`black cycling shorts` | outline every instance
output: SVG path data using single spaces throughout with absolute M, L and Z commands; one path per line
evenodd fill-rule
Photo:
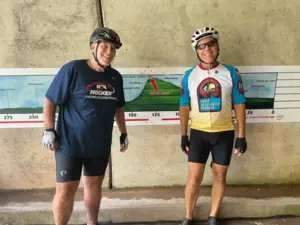
M 86 176 L 103 176 L 105 173 L 109 159 L 110 155 L 109 153 L 104 154 L 101 156 L 94 157 L 88 158 L 80 158 L 72 156 L 67 155 L 61 152 L 57 151 L 56 153 L 55 151 L 56 167 L 56 179 L 57 183 L 60 183 L 72 181 L 79 181 L 81 177 L 82 172 L 82 168 L 84 168 L 84 173 L 82 173 Z
M 208 158 L 211 150 L 212 156 L 212 161 L 219 165 L 223 165 L 228 166 L 230 163 L 233 149 L 234 137 L 234 130 L 218 132 L 207 132 L 191 129 L 190 138 L 190 150 L 188 154 L 188 161 L 196 163 L 206 164 Z

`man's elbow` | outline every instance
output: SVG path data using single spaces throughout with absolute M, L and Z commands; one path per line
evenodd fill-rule
M 246 108 L 246 104 L 244 103 L 239 103 L 241 104 L 236 104 L 234 105 L 234 109 L 239 110 L 245 110 Z
M 124 114 L 124 107 L 119 107 L 121 108 L 116 108 L 116 110 L 115 115 L 119 115 Z
M 52 101 L 45 97 L 44 99 L 44 103 L 43 110 L 46 111 L 54 111 L 56 108 L 56 106 Z

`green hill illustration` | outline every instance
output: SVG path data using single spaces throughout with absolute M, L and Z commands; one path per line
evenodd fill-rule
M 249 109 L 273 109 L 274 107 L 274 98 L 246 98 L 246 108 Z
M 0 109 L 0 114 L 35 114 L 39 113 L 37 114 L 43 113 L 43 107 L 33 107 L 31 108 L 6 108 Z M 56 111 L 57 114 L 59 112 L 59 108 L 57 106 Z
M 144 89 L 138 97 L 132 101 L 125 103 L 125 112 L 140 111 L 178 111 L 179 109 L 180 88 L 172 83 L 166 82 L 156 78 L 150 78 L 146 83 Z
M 0 109 L 0 114 L 25 114 L 30 113 L 28 114 L 33 113 L 43 113 L 43 108 L 41 107 L 37 107 L 35 108 L 6 108 Z

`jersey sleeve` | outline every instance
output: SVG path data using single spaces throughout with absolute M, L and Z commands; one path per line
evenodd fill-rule
M 246 99 L 244 93 L 243 83 L 241 78 L 240 73 L 237 68 L 234 68 L 230 71 L 231 73 L 233 85 L 232 86 L 232 90 L 233 104 L 242 104 L 246 102 Z
M 125 104 L 124 90 L 123 83 L 123 78 L 121 74 L 120 77 L 120 93 L 117 104 L 117 108 L 120 108 L 124 106 Z
M 64 105 L 68 97 L 69 89 L 69 81 L 71 76 L 72 70 L 72 66 L 71 68 L 70 64 L 66 64 L 60 69 L 50 85 L 45 95 L 45 97 L 49 99 L 54 105 Z
M 190 97 L 188 85 L 188 81 L 189 73 L 187 73 L 189 72 L 185 73 L 182 79 L 181 84 L 180 101 L 180 106 L 189 106 L 190 102 Z

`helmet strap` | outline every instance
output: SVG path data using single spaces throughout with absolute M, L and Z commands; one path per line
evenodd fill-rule
M 101 69 L 103 69 L 104 72 L 106 68 L 106 67 L 101 64 L 98 59 L 97 55 L 99 44 L 99 40 L 96 44 L 96 51 L 95 55 L 93 51 L 92 53 L 93 57 L 97 64 Z M 107 66 L 110 67 L 110 66 L 111 65 Z

